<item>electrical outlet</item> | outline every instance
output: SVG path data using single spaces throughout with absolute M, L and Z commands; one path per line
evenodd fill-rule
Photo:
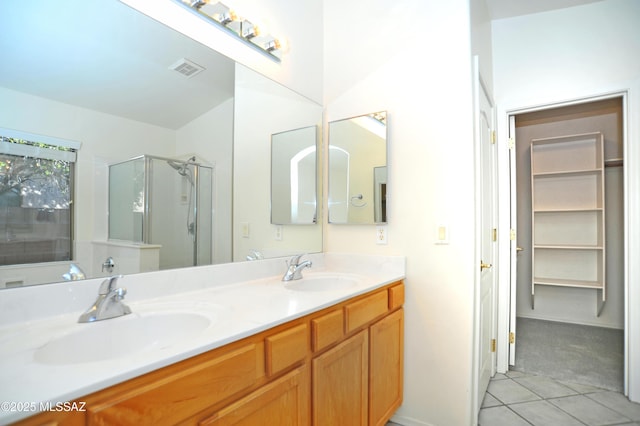
M 387 226 L 385 225 L 381 225 L 376 227 L 376 244 L 385 245 L 387 244 Z
M 283 232 L 282 225 L 276 225 L 275 228 L 274 239 L 278 241 L 281 241 L 283 237 Z

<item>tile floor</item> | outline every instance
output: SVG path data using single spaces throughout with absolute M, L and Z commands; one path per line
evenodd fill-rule
M 491 380 L 480 411 L 478 422 L 481 426 L 606 426 L 612 425 L 623 426 L 640 426 L 640 404 L 631 403 L 620 393 L 594 387 L 555 380 L 547 377 L 511 371 L 506 374 L 498 374 Z

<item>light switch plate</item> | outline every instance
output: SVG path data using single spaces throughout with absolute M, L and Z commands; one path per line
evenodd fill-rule
M 435 243 L 441 245 L 449 244 L 449 227 L 445 224 L 439 224 L 436 228 L 436 239 Z
M 241 224 L 240 222 L 241 232 L 241 236 L 244 238 L 249 238 L 250 234 L 250 226 L 248 222 L 242 222 Z

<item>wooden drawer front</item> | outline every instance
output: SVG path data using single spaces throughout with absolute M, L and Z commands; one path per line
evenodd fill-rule
M 345 328 L 347 333 L 348 333 L 370 322 L 374 319 L 384 314 L 388 311 L 388 294 L 386 290 L 374 294 L 363 299 L 348 305 L 345 308 Z
M 269 337 L 265 338 L 266 362 L 266 368 L 268 377 L 275 374 L 305 359 L 309 351 L 309 333 L 307 323 L 304 323 Z
M 85 416 L 85 412 L 81 411 L 72 411 L 66 412 L 63 411 L 59 412 L 45 412 L 11 424 L 15 426 L 84 426 L 86 423 Z M 82 401 L 78 401 L 76 406 L 80 406 Z
M 250 344 L 236 350 L 182 370 L 179 363 L 169 367 L 175 370 L 165 378 L 143 385 L 138 384 L 127 390 L 126 383 L 121 387 L 117 386 L 111 389 L 122 391 L 114 394 L 108 400 L 89 406 L 89 425 L 139 425 L 143 424 L 164 425 L 173 425 L 253 385 L 260 378 L 264 376 L 263 344 Z
M 247 396 L 199 422 L 199 426 L 227 426 L 282 425 L 305 426 L 310 424 L 310 379 L 309 368 L 305 365 L 262 387 Z
M 344 335 L 344 316 L 343 311 L 340 309 L 322 316 L 311 321 L 312 343 L 313 352 L 318 351 L 342 339 Z
M 398 308 L 404 304 L 405 297 L 404 288 L 404 283 L 396 286 L 389 288 L 389 309 L 392 310 Z

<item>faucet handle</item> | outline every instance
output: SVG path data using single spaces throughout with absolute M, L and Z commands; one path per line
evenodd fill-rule
M 117 301 L 123 300 L 127 292 L 126 288 L 118 288 L 112 291 L 115 293 L 115 297 Z
M 295 255 L 291 257 L 288 263 L 288 266 L 296 266 L 299 264 L 300 260 L 305 254 L 304 252 L 303 254 L 301 254 Z
M 99 294 L 101 295 L 105 295 L 109 294 L 112 290 L 114 290 L 116 283 L 118 279 L 124 277 L 121 275 L 118 275 L 108 278 L 101 283 L 99 290 Z M 121 295 L 124 296 L 124 294 Z

